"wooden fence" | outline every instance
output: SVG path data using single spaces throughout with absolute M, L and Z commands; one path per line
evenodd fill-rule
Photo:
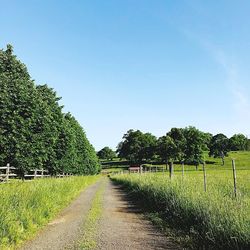
M 171 180 L 174 174 L 174 165 L 172 161 L 169 166 L 169 169 L 165 168 L 162 166 L 151 166 L 143 165 L 136 167 L 132 166 L 134 167 L 129 166 L 128 171 L 121 170 L 121 171 L 114 172 L 113 174 L 123 174 L 127 172 L 130 174 L 133 173 L 140 173 L 140 174 L 144 173 L 159 172 L 163 172 L 163 173 L 168 171 Z M 234 196 L 237 197 L 237 183 L 236 172 L 235 159 L 232 159 L 232 168 L 233 174 L 234 192 Z M 204 187 L 204 191 L 207 192 L 207 177 L 205 165 L 205 162 L 203 162 L 202 165 L 203 179 Z M 184 162 L 181 163 L 182 179 L 184 176 Z M 196 170 L 198 169 L 196 165 Z
M 7 166 L 0 167 L 0 181 L 8 182 L 6 181 L 8 181 L 10 177 L 15 177 L 18 176 L 14 173 L 11 172 L 17 168 L 15 168 L 10 166 L 10 164 L 5 165 Z
M 18 177 L 16 173 L 15 172 L 17 169 L 9 164 L 5 165 L 7 166 L 0 167 L 0 182 L 8 182 L 10 178 L 16 178 Z M 32 169 L 34 170 L 29 170 L 27 174 L 24 175 L 25 180 L 26 179 L 45 178 L 51 177 L 53 176 L 48 174 L 48 170 L 42 169 Z M 61 173 L 54 176 L 60 178 L 72 176 L 72 174 L 65 173 Z

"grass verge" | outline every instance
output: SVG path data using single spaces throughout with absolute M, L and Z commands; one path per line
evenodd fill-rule
M 85 188 L 99 179 L 99 176 L 84 176 L 80 177 L 72 177 L 60 179 L 42 179 L 26 182 L 16 182 L 0 185 L 0 195 L 1 199 L 0 214 L 0 249 L 13 249 L 21 245 L 21 243 L 33 237 L 38 230 L 45 225 L 53 218 L 77 196 Z
M 183 235 L 187 234 L 187 239 L 190 237 L 195 245 L 196 249 L 200 247 L 207 249 L 250 249 L 250 213 L 249 209 L 250 199 L 248 190 L 248 181 L 245 177 L 246 171 L 238 179 L 242 181 L 239 185 L 239 198 L 233 199 L 231 184 L 227 179 L 225 174 L 220 177 L 212 178 L 213 171 L 210 173 L 209 188 L 207 193 L 203 191 L 202 175 L 190 175 L 183 179 L 177 175 L 171 180 L 165 175 L 150 174 L 140 175 L 135 174 L 127 175 L 117 175 L 112 177 L 112 179 L 128 188 L 134 197 L 142 202 L 144 207 L 154 213 L 150 215 L 157 225 L 163 223 L 158 218 L 162 219 L 164 223 L 168 225 L 177 232 L 182 231 Z

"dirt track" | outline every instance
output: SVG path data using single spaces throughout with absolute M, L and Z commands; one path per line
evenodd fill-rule
M 100 185 L 100 181 L 84 190 L 78 198 L 68 207 L 54 220 L 48 224 L 48 226 L 41 231 L 36 238 L 25 244 L 21 250 L 53 250 L 70 249 L 75 248 L 75 244 L 82 233 L 82 227 L 91 205 L 91 202 L 97 190 Z
M 133 203 L 119 186 L 115 186 L 110 180 L 106 180 L 105 189 L 103 193 L 103 210 L 101 218 L 96 229 L 96 241 L 97 249 L 110 250 L 124 250 L 129 249 L 134 250 L 141 249 L 145 250 L 160 249 L 182 249 L 177 245 L 175 244 L 160 232 L 148 221 L 144 219 L 140 209 L 133 204 Z M 58 218 L 53 221 L 33 240 L 27 243 L 21 250 L 49 249 L 53 250 L 68 249 L 80 249 L 78 243 L 84 233 L 84 222 L 91 207 L 91 202 L 94 196 L 104 179 L 86 189 L 69 207 L 64 210 Z
M 180 247 L 172 242 L 149 222 L 143 218 L 142 212 L 119 186 L 114 185 L 111 181 L 109 181 L 104 194 L 104 199 L 103 216 L 100 222 L 100 226 L 98 234 L 98 245 L 97 249 L 118 250 L 128 250 L 126 249 L 134 250 L 171 249 L 181 249 Z

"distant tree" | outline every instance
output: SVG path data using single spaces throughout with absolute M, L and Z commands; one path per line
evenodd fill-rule
M 186 161 L 190 163 L 194 163 L 197 167 L 204 159 L 203 158 L 203 154 L 205 146 L 205 142 L 204 133 L 194 127 L 186 127 L 188 128 L 184 128 L 183 133 L 185 137 L 186 143 L 184 151 L 185 162 Z
M 177 147 L 174 141 L 170 136 L 166 135 L 159 138 L 157 142 L 157 153 L 159 156 L 162 162 L 165 162 L 167 166 L 170 162 L 171 162 L 175 160 L 176 158 Z
M 229 142 L 230 150 L 235 151 L 243 150 L 247 150 L 248 140 L 248 138 L 242 134 L 236 134 L 232 136 L 229 140 Z
M 227 155 L 230 150 L 229 139 L 225 135 L 220 133 L 212 137 L 209 147 L 209 156 L 220 157 L 221 157 L 222 161 L 222 165 L 224 165 L 224 157 L 227 156 Z
M 107 147 L 104 147 L 104 148 L 97 152 L 97 156 L 100 158 L 98 159 L 114 160 L 112 159 L 116 157 L 116 154 L 111 148 Z
M 123 141 L 120 142 L 117 147 L 117 151 L 119 158 L 124 158 L 128 160 L 133 163 L 138 163 L 139 159 L 139 154 L 141 150 L 141 145 L 140 141 L 143 133 L 141 131 L 137 130 L 138 131 L 130 130 L 123 136 Z
M 184 130 L 181 128 L 172 128 L 167 134 L 167 136 L 171 137 L 173 140 L 175 146 L 173 151 L 172 149 L 172 157 L 174 160 L 183 161 L 184 159 L 185 153 L 184 155 L 186 144 L 186 139 L 184 135 Z
M 156 141 L 157 141 L 156 137 L 149 133 L 143 133 L 139 130 L 133 131 L 135 130 L 129 130 L 123 137 L 123 141 L 118 144 L 117 151 L 119 157 L 121 158 L 125 158 L 131 162 L 131 163 L 135 163 L 139 164 L 144 160 L 148 160 L 152 158 L 154 156 L 155 152 Z
M 156 155 L 155 149 L 156 149 L 157 142 L 157 138 L 153 135 L 150 133 L 144 133 L 141 138 L 141 149 L 139 155 L 139 157 L 140 161 L 144 160 L 148 161 L 154 159 Z
M 204 150 L 209 150 L 209 146 L 212 138 L 214 136 L 210 133 L 205 133 L 204 131 L 203 135 L 204 133 L 204 146 L 205 146 Z

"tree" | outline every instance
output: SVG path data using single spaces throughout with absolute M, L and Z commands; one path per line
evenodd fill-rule
M 204 140 L 205 146 L 204 150 L 209 150 L 209 146 L 212 138 L 214 136 L 210 133 L 203 133 L 204 135 Z
M 177 147 L 174 141 L 170 136 L 166 135 L 159 138 L 157 144 L 157 153 L 162 161 L 166 163 L 166 165 L 170 162 L 175 160 L 177 149 Z
M 19 176 L 23 177 L 26 172 L 32 169 L 39 168 L 47 168 L 52 175 L 62 171 L 79 174 L 94 174 L 100 171 L 100 165 L 93 146 L 90 144 L 83 129 L 71 114 L 63 114 L 62 109 L 58 102 L 60 100 L 57 96 L 55 91 L 46 85 L 37 86 L 31 78 L 25 65 L 19 61 L 13 53 L 13 47 L 8 45 L 6 51 L 0 49 L 0 151 L 0 165 L 6 165 L 8 162 L 17 168 Z
M 243 150 L 247 150 L 248 138 L 242 134 L 236 134 L 232 136 L 229 140 L 229 144 L 230 150 L 235 151 Z
M 221 157 L 222 161 L 222 165 L 224 165 L 224 158 L 230 150 L 229 144 L 229 140 L 224 134 L 220 133 L 212 137 L 209 147 L 209 156 L 220 157 Z
M 99 158 L 99 159 L 114 160 L 112 159 L 116 157 L 116 153 L 110 148 L 108 147 L 104 147 L 104 148 L 100 150 L 97 154 L 97 155 Z
M 156 149 L 157 142 L 157 138 L 153 135 L 150 133 L 144 133 L 141 138 L 141 150 L 139 154 L 139 158 L 141 161 L 144 160 L 148 161 L 154 159 L 156 155 L 155 149 Z
M 74 155 L 74 166 L 71 166 L 71 172 L 75 174 L 95 174 L 99 172 L 100 170 L 100 165 L 95 151 L 93 147 L 88 140 L 85 133 L 83 129 L 74 117 L 68 113 L 65 117 L 67 120 L 70 129 L 72 145 L 71 143 L 71 150 L 69 151 L 71 155 Z
M 174 160 L 183 161 L 184 159 L 185 153 L 186 139 L 184 135 L 184 130 L 181 128 L 173 128 L 167 133 L 167 137 L 168 136 L 172 138 L 175 145 L 175 147 L 172 153 L 172 157 Z
M 64 153 L 60 144 L 62 130 L 64 129 L 63 124 L 64 115 L 62 112 L 62 106 L 60 106 L 58 102 L 61 98 L 57 96 L 56 92 L 51 88 L 46 85 L 39 85 L 35 87 L 42 101 L 42 108 L 39 112 L 40 118 L 39 120 L 40 130 L 43 136 L 41 140 L 45 146 L 46 158 L 43 163 L 46 169 L 48 169 L 50 174 L 55 174 L 63 170 L 63 166 L 62 159 L 65 153 Z
M 43 161 L 46 157 L 45 147 L 42 141 L 42 134 L 40 128 L 40 113 L 42 110 L 42 101 L 35 88 L 35 83 L 31 80 L 26 67 L 12 54 L 13 51 L 12 46 L 8 45 L 6 51 L 0 50 L 0 121 L 0 132 L 1 164 L 11 163 L 18 168 L 19 175 L 23 177 L 24 173 L 34 167 L 41 167 Z
M 183 132 L 186 142 L 185 148 L 184 151 L 184 155 L 185 161 L 187 161 L 189 163 L 193 163 L 197 166 L 202 162 L 204 161 L 203 154 L 203 153 L 205 146 L 205 142 L 204 133 L 195 128 L 190 126 L 184 129 Z
M 132 163 L 140 164 L 144 160 L 149 160 L 154 157 L 156 143 L 157 141 L 156 137 L 149 133 L 143 133 L 139 130 L 133 131 L 135 130 L 129 130 L 123 137 L 123 141 L 118 144 L 117 149 L 118 156 L 121 158 L 125 158 L 131 162 Z

